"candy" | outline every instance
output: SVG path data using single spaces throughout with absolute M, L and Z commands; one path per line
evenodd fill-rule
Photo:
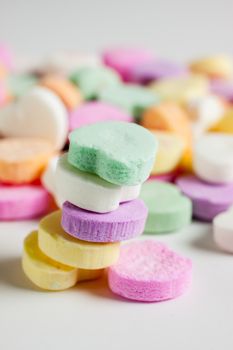
M 199 137 L 206 131 L 215 125 L 221 118 L 224 112 L 224 105 L 220 98 L 216 96 L 212 95 L 207 95 L 192 101 L 187 104 L 187 110 L 189 115 L 192 122 L 192 128 L 195 138 Z
M 67 113 L 64 106 L 58 97 L 54 93 L 43 87 L 34 87 L 31 91 L 20 98 L 17 102 L 6 107 L 0 110 L 0 133 L 5 136 L 12 137 L 38 137 L 46 139 L 52 143 L 54 149 L 61 149 L 64 145 L 67 139 L 68 129 L 68 122 Z
M 217 55 L 208 57 L 198 60 L 194 61 L 190 64 L 190 68 L 194 73 L 198 73 L 206 75 L 211 78 L 228 78 L 232 77 L 233 73 L 233 61 L 230 56 L 224 55 Z
M 38 233 L 34 231 L 26 237 L 24 242 L 24 246 L 22 262 L 23 269 L 27 277 L 37 286 L 43 289 L 56 291 L 65 289 L 69 288 L 73 286 L 78 282 L 95 279 L 101 276 L 103 270 L 86 270 L 73 268 L 54 261 L 42 253 L 38 246 Z
M 70 113 L 69 122 L 69 127 L 71 131 L 75 129 L 80 127 L 98 122 L 111 120 L 120 121 L 131 122 L 133 121 L 133 117 L 129 115 L 119 108 L 110 104 L 99 102 L 94 101 L 92 102 L 88 102 L 83 104 Z
M 169 232 L 180 229 L 189 224 L 191 220 L 192 212 L 192 208 L 191 201 L 186 197 L 181 194 L 178 188 L 174 185 L 159 181 L 149 181 L 142 185 L 141 195 L 140 196 L 144 201 L 149 210 L 146 224 L 145 229 L 146 232 L 157 233 Z
M 193 164 L 195 172 L 200 178 L 206 181 L 213 183 L 229 183 L 233 182 L 233 156 L 232 158 L 233 150 L 233 136 L 219 133 L 208 133 L 200 138 L 196 143 L 194 147 L 193 160 Z
M 8 138 L 0 140 L 0 181 L 8 183 L 19 184 L 31 182 L 40 177 L 41 174 L 53 153 L 52 145 L 46 141 L 42 139 L 22 138 Z
M 61 205 L 66 201 L 67 201 L 83 209 L 100 213 L 110 212 L 116 210 L 121 202 L 129 201 L 137 198 L 140 192 L 141 185 L 131 186 L 118 186 L 110 183 L 93 174 L 86 173 L 79 170 L 68 163 L 67 158 L 67 153 L 60 158 L 57 167 L 55 177 L 56 196 L 58 200 L 58 204 Z
M 62 219 L 61 223 L 64 230 L 71 235 L 81 240 L 92 242 L 113 242 L 125 240 L 133 238 L 139 235 L 143 232 L 148 210 L 140 199 L 136 199 L 136 200 L 121 204 L 115 211 L 102 215 L 83 210 L 67 202 L 64 203 L 62 209 Z
M 212 93 L 218 95 L 223 98 L 230 102 L 233 102 L 233 81 L 230 80 L 214 79 L 210 81 L 210 89 Z
M 228 133 L 232 134 L 233 132 L 233 108 L 229 108 L 222 116 L 222 117 L 212 128 L 212 130 L 217 132 Z
M 36 77 L 30 74 L 22 74 L 20 75 L 11 75 L 7 78 L 6 82 L 7 88 L 12 96 L 17 97 L 19 97 L 29 92 L 31 88 L 35 85 L 36 85 L 37 81 Z
M 141 113 L 147 108 L 153 105 L 158 103 L 159 100 L 158 97 L 146 88 L 131 84 L 126 84 L 128 85 L 123 85 L 113 86 L 106 88 L 101 91 L 99 95 L 99 99 L 104 102 L 117 106 L 121 108 L 131 115 L 136 117 L 140 117 Z
M 112 86 L 118 85 L 120 83 L 120 79 L 116 72 L 115 72 L 109 68 L 100 66 L 98 67 L 85 67 L 78 70 L 72 73 L 70 78 L 73 83 L 79 87 L 85 99 L 92 99 L 97 98 L 98 94 L 105 88 Z
M 45 213 L 48 209 L 50 198 L 47 191 L 40 186 L 33 185 L 11 186 L 4 185 L 0 185 L 0 220 L 14 220 L 29 219 L 34 218 Z
M 143 84 L 147 84 L 153 81 L 155 81 L 166 78 L 183 76 L 183 75 L 187 74 L 187 69 L 184 67 L 178 64 L 165 60 L 160 60 L 162 59 L 158 60 L 155 60 L 151 62 L 147 62 L 136 66 L 132 68 L 132 70 L 130 74 L 130 81 L 136 83 Z
M 84 53 L 72 51 L 59 51 L 61 52 L 56 52 L 49 56 L 44 62 L 42 66 L 42 71 L 48 74 L 59 74 L 68 75 L 72 73 L 75 69 L 79 69 L 85 67 L 95 67 L 100 65 L 100 60 L 98 56 L 93 54 Z
M 210 184 L 201 180 L 194 176 L 185 176 L 177 179 L 176 183 L 182 192 L 188 197 L 192 200 L 193 206 L 193 215 L 197 218 L 208 221 L 212 221 L 213 218 L 220 213 L 228 209 L 233 203 L 233 184 L 223 185 L 216 185 Z
M 213 230 L 215 243 L 222 249 L 227 252 L 232 253 L 233 253 L 233 208 L 232 206 L 229 210 L 223 213 L 216 216 L 213 221 Z
M 204 96 L 208 91 L 208 81 L 204 77 L 196 75 L 192 75 L 194 76 L 190 76 L 178 78 L 171 78 L 163 79 L 150 85 L 152 91 L 157 95 L 163 100 L 167 100 L 180 103 L 186 103 L 191 101 L 194 99 Z
M 125 298 L 133 300 L 149 302 L 161 301 L 175 298 L 181 295 L 187 290 L 191 283 L 192 275 L 192 261 L 183 257 L 172 251 L 165 244 L 150 240 L 140 241 L 125 245 L 121 247 L 120 257 L 116 265 L 110 267 L 108 273 L 108 278 L 109 286 L 112 292 Z
M 169 173 L 175 170 L 180 162 L 184 152 L 185 148 L 185 144 L 182 138 L 174 133 L 150 130 L 152 131 L 158 141 L 158 150 L 155 162 L 152 170 L 150 175 L 158 174 L 162 174 Z
M 122 79 L 126 81 L 130 80 L 131 75 L 131 71 L 137 66 L 154 60 L 154 54 L 148 50 L 137 48 L 118 48 L 116 49 L 110 49 L 104 52 L 102 56 L 103 56 L 103 60 L 106 65 L 114 69 L 121 75 Z
M 70 146 L 68 156 L 68 161 L 74 166 L 84 171 L 97 174 L 102 178 L 114 184 L 123 185 L 137 185 L 145 181 L 148 177 L 154 162 L 157 145 L 155 138 L 150 132 L 135 124 L 120 122 L 115 122 L 103 122 L 90 125 L 73 131 L 70 135 Z
M 81 103 L 82 99 L 81 93 L 79 91 L 74 85 L 64 78 L 54 75 L 49 75 L 44 77 L 43 77 L 40 83 L 43 86 L 54 92 L 57 96 L 58 95 L 63 102 L 69 111 L 70 110 L 71 110 L 78 106 Z
M 146 128 L 158 130 L 167 131 L 175 133 L 181 137 L 184 141 L 186 147 L 190 147 L 192 139 L 191 126 L 188 115 L 180 106 L 172 102 L 164 102 L 156 106 L 154 106 L 146 110 L 143 115 L 141 122 L 141 125 Z
M 55 177 L 57 167 L 58 159 L 59 161 L 59 156 L 53 156 L 49 161 L 41 177 L 41 182 L 44 187 L 48 192 L 54 196 L 56 196 Z
M 120 245 L 118 242 L 110 243 L 97 243 L 87 242 L 76 239 L 64 231 L 61 226 L 61 211 L 56 211 L 42 219 L 39 224 L 38 236 L 39 248 L 48 256 L 52 259 L 69 266 L 86 269 L 99 269 L 107 267 L 113 264 L 117 261 L 119 254 L 119 249 Z
M 2 64 L 9 70 L 11 70 L 13 67 L 13 57 L 11 52 L 7 46 L 1 43 L 0 46 L 0 64 Z

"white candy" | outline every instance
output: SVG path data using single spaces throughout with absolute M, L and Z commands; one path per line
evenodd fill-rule
M 48 73 L 58 73 L 66 75 L 68 75 L 73 71 L 80 68 L 85 67 L 94 67 L 99 65 L 100 63 L 100 59 L 97 55 L 73 52 L 72 51 L 70 52 L 59 52 L 55 53 L 46 59 L 42 67 L 42 70 Z
M 59 156 L 54 156 L 49 162 L 46 168 L 41 177 L 41 182 L 43 186 L 48 192 L 54 196 L 55 196 L 56 191 L 55 188 L 55 177 L 58 160 L 59 160 Z
M 68 118 L 66 109 L 60 99 L 51 91 L 45 88 L 39 87 L 35 87 L 28 93 L 23 96 L 16 102 L 0 110 L 0 134 L 7 137 L 37 137 L 46 139 L 54 145 L 54 149 L 58 150 L 62 149 L 67 139 L 68 131 Z
M 79 170 L 68 163 L 67 158 L 67 153 L 66 155 L 61 156 L 58 162 L 56 172 L 55 181 L 56 193 L 55 197 L 57 198 L 59 207 L 66 201 L 67 201 L 83 209 L 100 213 L 111 212 L 118 208 L 120 203 L 132 200 L 139 196 L 141 185 L 131 186 L 118 186 L 110 183 L 93 174 L 90 174 Z
M 220 133 L 208 133 L 200 138 L 195 144 L 193 154 L 193 165 L 195 173 L 202 179 L 212 183 L 228 183 L 233 182 L 233 136 Z
M 215 125 L 221 118 L 224 112 L 224 106 L 221 100 L 217 96 L 211 95 L 207 95 L 194 100 L 189 102 L 187 107 L 190 115 L 192 119 L 192 124 L 194 136 L 195 140 L 196 139 L 201 136 L 204 132 Z
M 228 252 L 229 252 L 233 253 L 233 208 L 232 206 L 229 210 L 216 216 L 214 219 L 213 224 L 214 235 L 214 239 L 217 245 L 222 249 Z

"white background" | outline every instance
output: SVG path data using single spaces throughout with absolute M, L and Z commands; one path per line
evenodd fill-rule
M 218 251 L 214 245 L 210 226 L 205 224 L 195 224 L 181 232 L 159 237 L 173 248 L 193 259 L 194 267 L 193 285 L 189 293 L 174 301 L 147 304 L 128 302 L 113 296 L 103 281 L 82 284 L 68 291 L 53 293 L 39 291 L 24 277 L 20 265 L 23 238 L 33 228 L 37 227 L 37 222 L 0 223 L 0 350 L 31 349 L 36 350 L 58 349 L 107 349 L 116 350 L 128 349 L 136 350 L 140 349 L 219 350 L 233 349 L 233 257 Z M 0 41 L 6 41 L 19 54 L 42 55 L 52 51 L 65 48 L 86 51 L 99 51 L 105 47 L 121 44 L 140 45 L 150 47 L 160 56 L 173 58 L 179 61 L 184 61 L 196 56 L 217 52 L 227 52 L 233 54 L 232 36 L 233 30 L 233 4 L 232 0 L 214 1 L 170 1 L 112 1 L 108 0 L 102 1 L 58 1 L 40 0 L 10 1 L 0 0 Z

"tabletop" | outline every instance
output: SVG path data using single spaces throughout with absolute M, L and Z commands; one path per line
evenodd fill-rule
M 37 227 L 38 221 L 0 223 L 0 349 L 4 350 L 25 349 L 42 350 L 53 349 L 66 349 L 70 346 L 83 350 L 88 349 L 129 349 L 156 348 L 160 350 L 173 348 L 181 350 L 208 349 L 214 350 L 225 349 L 232 349 L 233 343 L 232 321 L 233 317 L 233 256 L 222 252 L 215 246 L 212 237 L 212 230 L 210 225 L 196 222 L 181 231 L 165 235 L 150 236 L 151 239 L 157 239 L 166 243 L 172 248 L 193 260 L 193 281 L 192 288 L 184 295 L 175 300 L 157 303 L 141 303 L 124 300 L 112 294 L 108 288 L 106 278 L 91 282 L 82 283 L 69 290 L 60 292 L 49 292 L 41 291 L 32 285 L 24 275 L 21 266 L 22 243 L 26 234 Z M 149 238 L 144 234 L 141 239 Z

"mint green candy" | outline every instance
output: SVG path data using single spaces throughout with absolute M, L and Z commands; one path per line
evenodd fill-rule
M 12 96 L 19 97 L 23 95 L 29 91 L 37 82 L 37 80 L 35 76 L 28 74 L 23 74 L 21 75 L 10 75 L 7 80 L 7 85 L 9 90 Z
M 135 185 L 140 184 L 147 179 L 154 163 L 157 147 L 157 143 L 153 134 L 146 129 L 136 124 L 123 122 L 102 122 L 90 125 L 75 130 L 69 135 L 70 143 L 68 158 L 69 163 L 81 170 L 99 175 L 102 178 L 111 183 L 119 185 Z
M 76 71 L 71 74 L 70 79 L 73 83 L 79 87 L 85 99 L 95 99 L 102 89 L 110 86 L 114 86 L 120 84 L 120 79 L 116 72 L 109 68 L 105 67 L 83 67 Z
M 147 221 L 145 227 L 145 232 L 152 233 L 162 233 L 174 231 L 180 229 L 190 223 L 192 215 L 192 205 L 190 199 L 183 195 L 181 193 L 177 186 L 160 181 L 148 181 L 142 185 L 141 193 L 140 196 L 144 201 L 148 209 L 148 214 Z
M 107 88 L 100 91 L 99 96 L 98 96 L 100 100 L 111 104 L 120 107 L 130 114 L 138 118 L 144 110 L 149 107 L 158 103 L 159 102 L 159 98 L 147 88 L 131 84 L 122 85 L 112 86 Z

